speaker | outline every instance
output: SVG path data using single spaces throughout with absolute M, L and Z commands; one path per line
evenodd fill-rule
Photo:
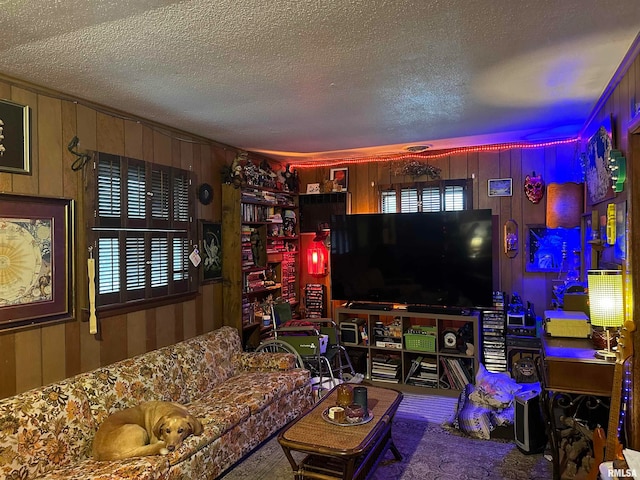
M 547 439 L 544 420 L 542 414 L 539 393 L 532 391 L 521 395 L 517 395 L 514 402 L 515 406 L 514 424 L 515 436 L 515 442 L 520 451 L 526 454 L 530 454 L 539 453 L 543 451 L 547 443 Z

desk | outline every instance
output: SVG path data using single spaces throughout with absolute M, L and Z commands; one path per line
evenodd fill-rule
M 580 418 L 584 417 L 584 412 L 593 413 L 595 417 L 599 412 L 604 419 L 596 422 L 603 426 L 607 426 L 608 404 L 612 391 L 615 362 L 599 359 L 594 356 L 595 350 L 590 340 L 586 339 L 551 337 L 543 336 L 541 358 L 543 365 L 541 373 L 541 382 L 543 390 L 542 400 L 553 456 L 554 479 L 559 479 L 564 468 L 560 463 L 558 428 L 560 415 L 573 415 L 580 410 Z M 596 425 L 590 425 L 591 430 Z

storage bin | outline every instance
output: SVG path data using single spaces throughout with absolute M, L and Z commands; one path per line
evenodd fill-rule
M 410 350 L 424 352 L 436 352 L 436 336 L 433 334 L 428 334 L 404 333 L 405 343 L 405 349 Z

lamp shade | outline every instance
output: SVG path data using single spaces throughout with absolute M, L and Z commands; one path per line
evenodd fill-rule
M 552 183 L 547 186 L 546 221 L 546 226 L 551 229 L 560 228 L 574 228 L 580 226 L 581 216 L 583 209 L 583 184 L 569 182 L 567 183 Z
M 623 286 L 621 271 L 615 270 L 589 270 L 587 274 L 591 325 L 606 327 L 618 327 L 623 325 L 624 319 Z
M 316 276 L 323 276 L 327 274 L 327 265 L 328 251 L 322 241 L 314 241 L 311 246 L 307 251 L 307 260 L 308 274 Z

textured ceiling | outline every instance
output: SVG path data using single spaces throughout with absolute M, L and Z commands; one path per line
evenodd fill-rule
M 399 151 L 408 145 L 427 144 L 434 148 L 492 143 L 565 138 L 576 135 L 640 30 L 640 0 L 483 0 L 219 0 L 215 1 L 123 0 L 66 0 L 48 1 L 0 0 L 0 73 L 242 148 L 266 153 L 276 158 L 338 158 Z

